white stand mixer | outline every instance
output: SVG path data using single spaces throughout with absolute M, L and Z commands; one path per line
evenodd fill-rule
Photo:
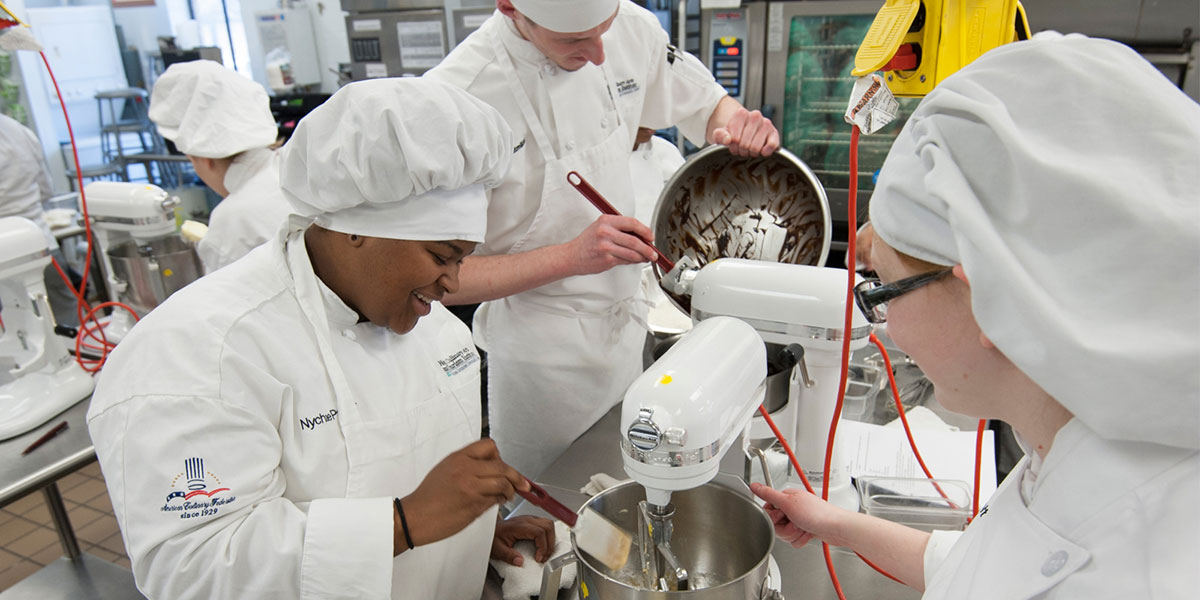
M 55 324 L 48 300 L 43 277 L 44 270 L 50 261 L 45 235 L 39 226 L 21 217 L 0 217 L 0 316 L 3 320 L 3 332 L 0 336 L 0 417 L 0 440 L 11 438 L 35 428 L 88 396 L 94 388 L 93 378 L 83 370 L 69 353 L 63 339 L 54 332 Z
M 736 318 L 718 317 L 702 321 L 631 384 L 623 398 L 621 425 L 621 449 L 625 472 L 645 488 L 646 501 L 639 504 L 638 544 L 645 587 L 662 591 L 689 590 L 689 575 L 671 545 L 674 511 L 670 498 L 673 491 L 689 490 L 707 484 L 717 473 L 721 459 L 746 428 L 765 395 L 766 353 L 764 344 L 753 328 Z
M 691 295 L 693 320 L 701 322 L 720 316 L 735 317 L 752 326 L 764 342 L 790 347 L 797 361 L 788 378 L 787 402 L 770 414 L 784 435 L 813 486 L 820 489 L 825 477 L 824 462 L 829 426 L 834 416 L 840 377 L 847 272 L 839 269 L 729 258 L 716 260 L 699 269 L 685 256 L 663 280 L 664 287 L 673 286 L 676 294 Z M 860 498 L 851 484 L 847 461 L 842 455 L 839 443 L 834 445 L 829 476 L 829 502 L 857 512 Z M 855 305 L 853 309 L 850 349 L 854 351 L 866 346 L 872 328 Z M 773 439 L 774 435 L 761 417 L 754 417 L 749 438 L 753 440 Z M 775 482 L 779 488 L 802 487 L 801 479 L 788 465 L 786 482 Z
M 180 201 L 155 185 L 100 181 L 87 184 L 85 191 L 100 263 L 111 300 L 124 303 L 136 309 L 140 318 L 173 291 L 198 277 L 202 271 L 197 256 L 194 260 L 194 269 L 159 269 L 157 262 L 151 262 L 152 276 L 129 282 L 115 269 L 111 252 L 127 243 L 140 247 L 151 245 L 169 237 L 178 238 L 176 234 L 175 208 Z M 120 308 L 114 310 L 104 330 L 105 338 L 112 343 L 120 342 L 135 322 L 133 315 Z M 163 277 L 174 277 L 177 281 L 164 290 Z M 184 244 L 181 238 L 176 245 Z

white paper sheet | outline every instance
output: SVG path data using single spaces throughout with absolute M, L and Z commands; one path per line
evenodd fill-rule
M 842 420 L 837 435 L 849 463 L 852 476 L 925 477 L 911 449 L 904 430 L 847 420 Z M 916 429 L 913 434 L 917 447 L 934 478 L 964 481 L 970 490 L 974 486 L 975 431 L 948 431 Z M 980 473 L 980 506 L 984 505 L 997 488 L 993 431 L 987 430 L 984 434 L 982 449 L 982 465 Z

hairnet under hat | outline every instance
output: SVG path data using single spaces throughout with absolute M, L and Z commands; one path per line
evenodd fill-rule
M 182 153 L 209 158 L 226 158 L 251 149 L 268 147 L 276 141 L 278 134 L 276 123 L 270 111 L 268 95 L 262 86 L 213 61 L 199 60 L 171 65 L 155 83 L 151 96 L 149 114 L 163 137 L 172 141 Z
M 618 9 L 620 0 L 512 0 L 512 4 L 517 10 L 540 26 L 555 32 L 566 33 L 583 32 L 599 26 L 615 14 Z
M 486 225 L 487 200 L 484 189 L 499 185 L 510 165 L 513 148 L 511 130 L 494 108 L 459 89 L 424 78 L 389 78 L 350 83 L 302 120 L 282 152 L 280 179 L 282 190 L 298 215 L 314 218 L 317 225 L 340 232 L 395 239 L 483 241 Z
M 884 164 L 869 209 L 879 238 L 904 254 L 942 265 L 962 264 L 970 284 L 973 315 L 984 333 L 1015 365 L 1089 427 L 1107 438 L 1200 448 L 1200 107 L 1128 47 L 1111 41 L 1073 36 L 1041 36 L 996 48 L 946 80 L 923 100 L 900 133 Z

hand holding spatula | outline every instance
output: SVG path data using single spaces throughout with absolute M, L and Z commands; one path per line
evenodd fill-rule
M 568 525 L 573 531 L 575 541 L 579 548 L 593 556 L 610 569 L 617 570 L 624 565 L 628 557 L 632 541 L 631 535 L 591 508 L 587 508 L 580 516 L 549 495 L 545 490 L 535 483 L 527 479 L 531 490 L 526 493 L 517 489 L 517 493 L 527 500 Z

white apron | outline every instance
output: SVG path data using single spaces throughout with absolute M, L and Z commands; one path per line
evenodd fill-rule
M 639 295 L 640 265 L 624 265 L 599 274 L 572 277 L 482 305 L 476 317 L 478 344 L 489 352 L 488 387 L 490 428 L 503 459 L 527 476 L 535 479 L 564 449 L 619 401 L 628 385 L 641 372 L 646 308 Z M 555 150 L 517 76 L 515 68 L 497 32 L 491 30 L 489 38 L 531 134 L 546 160 L 541 204 L 529 228 L 509 252 L 517 253 L 572 240 L 601 214 L 565 180 L 568 172 L 576 170 L 622 214 L 632 215 L 635 207 L 628 163 L 632 143 L 614 98 L 618 97 L 607 64 L 602 66 L 611 102 L 606 117 L 618 124 L 601 143 L 561 159 Z M 565 78 L 547 84 L 552 104 L 566 111 L 572 91 Z
M 334 350 L 336 343 L 348 343 L 334 337 L 321 298 L 320 286 L 310 268 L 296 268 L 299 260 L 307 261 L 301 233 L 292 232 L 288 245 L 288 263 L 294 276 L 297 298 L 317 337 L 324 364 L 335 393 L 338 423 L 343 433 L 348 461 L 346 498 L 365 498 L 387 496 L 402 497 L 415 490 L 430 469 L 449 454 L 478 439 L 478 422 L 468 417 L 472 411 L 478 412 L 478 406 L 463 406 L 463 401 L 444 385 L 446 374 L 436 368 L 435 356 L 421 362 L 438 383 L 436 394 L 430 398 L 405 402 L 405 410 L 392 415 L 363 414 Z M 392 598 L 476 599 L 481 592 L 482 574 L 486 572 L 496 517 L 493 508 L 453 537 L 405 552 L 392 561 Z

